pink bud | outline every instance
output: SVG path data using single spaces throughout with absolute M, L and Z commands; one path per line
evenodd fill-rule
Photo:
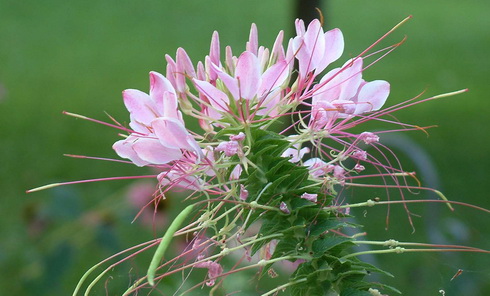
M 246 201 L 247 197 L 248 199 L 249 192 L 246 190 L 244 185 L 242 184 L 240 184 L 240 192 L 239 197 L 242 201 Z
M 230 141 L 243 141 L 245 138 L 245 134 L 242 132 L 241 132 L 237 135 L 232 135 L 229 137 Z
M 301 195 L 301 198 L 305 199 L 312 202 L 317 202 L 317 194 L 313 194 L 305 193 Z
M 363 160 L 367 160 L 367 152 L 363 150 L 357 150 L 353 152 L 351 156 L 356 159 Z
M 358 172 L 358 173 L 363 171 L 364 169 L 365 171 L 365 167 L 363 165 L 357 164 L 356 164 L 354 168 L 355 171 Z
M 207 286 L 214 286 L 216 278 L 220 276 L 223 271 L 223 269 L 220 264 L 209 260 L 210 261 L 201 262 L 194 265 L 195 268 L 207 268 L 208 270 L 208 275 L 209 279 L 206 283 Z
M 282 202 L 280 204 L 280 210 L 286 214 L 290 214 L 290 211 L 287 206 L 286 203 Z
M 217 146 L 215 150 L 217 151 L 224 152 L 226 156 L 232 156 L 238 153 L 239 145 L 237 141 L 228 141 L 226 142 L 222 142 Z
M 359 140 L 363 140 L 365 144 L 369 145 L 370 144 L 377 142 L 379 142 L 379 137 L 373 133 L 371 132 L 364 132 L 359 135 Z

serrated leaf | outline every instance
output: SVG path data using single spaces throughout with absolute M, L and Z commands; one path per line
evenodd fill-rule
M 335 218 L 324 219 L 320 220 L 319 218 L 314 225 L 312 223 L 309 229 L 310 231 L 310 235 L 315 236 L 317 236 L 329 230 L 336 229 L 337 229 L 350 226 L 350 225 L 334 217 Z
M 342 291 L 341 290 L 340 296 L 372 296 L 372 294 L 367 291 L 354 289 L 352 288 L 348 288 Z
M 314 256 L 317 257 L 323 256 L 325 253 L 333 248 L 342 244 L 348 243 L 352 244 L 352 243 L 351 239 L 345 237 L 331 236 L 327 236 L 329 237 L 320 238 L 314 241 L 312 245 L 312 251 L 314 252 Z
M 353 257 L 353 258 L 346 259 L 350 261 L 351 261 L 352 266 L 356 266 L 358 268 L 362 268 L 370 272 L 374 272 L 382 274 L 393 278 L 394 276 L 390 273 L 380 269 L 375 266 L 368 263 L 362 261 L 357 258 Z

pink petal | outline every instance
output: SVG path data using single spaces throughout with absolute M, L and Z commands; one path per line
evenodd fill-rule
M 151 121 L 156 117 L 156 106 L 155 102 L 151 100 L 149 95 L 138 90 L 131 89 L 123 90 L 123 97 L 124 103 L 127 109 L 131 114 L 135 120 L 145 125 L 149 125 Z
M 189 144 L 188 139 L 189 133 L 185 127 L 181 122 L 177 120 L 172 118 L 167 118 L 161 117 L 154 119 L 151 123 L 152 127 L 156 136 L 161 144 L 166 147 L 176 149 L 186 149 L 192 151 L 194 150 L 194 147 Z
M 342 79 L 340 72 L 341 68 L 335 68 L 327 73 L 320 81 L 318 88 L 314 90 L 314 96 L 313 94 L 312 104 L 315 105 L 321 102 L 330 102 L 337 99 L 340 95 L 341 89 L 340 79 Z
M 390 85 L 387 81 L 377 80 L 366 83 L 361 89 L 358 96 L 358 104 L 355 113 L 358 114 L 379 110 L 383 106 L 387 99 L 389 95 L 390 89 Z
M 318 19 L 314 19 L 308 26 L 304 36 L 304 41 L 306 45 L 306 49 L 310 54 L 310 69 L 313 69 L 320 62 L 323 57 L 325 53 L 325 43 L 324 32 Z
M 200 60 L 197 65 L 197 79 L 202 80 L 206 80 L 206 75 L 204 66 L 202 62 Z
M 175 94 L 175 91 L 170 81 L 160 73 L 152 71 L 150 74 L 150 90 L 149 95 L 152 100 L 156 103 L 156 109 L 158 113 L 162 112 L 163 108 L 163 97 L 165 92 L 170 92 Z
M 157 139 L 149 138 L 140 138 L 133 143 L 133 149 L 140 158 L 145 161 L 152 164 L 165 164 L 178 159 L 182 158 L 182 152 L 178 149 L 173 149 L 163 146 Z
M 137 133 L 146 134 L 151 133 L 147 125 L 142 124 L 135 120 L 133 115 L 130 114 L 130 121 L 129 125 L 131 129 Z
M 233 57 L 232 49 L 230 46 L 226 46 L 225 51 L 225 64 L 228 69 L 229 73 L 234 73 L 235 71 L 235 63 Z
M 256 25 L 253 23 L 252 23 L 249 37 L 249 41 L 248 41 L 246 46 L 246 50 L 256 55 L 257 55 L 258 45 L 258 34 Z
M 261 73 L 264 71 L 261 69 L 266 69 L 268 64 L 269 64 L 269 49 L 262 46 L 261 45 L 259 49 L 257 55 L 259 63 L 259 73 Z
M 282 61 L 278 62 L 267 69 L 265 73 L 263 73 L 262 78 L 261 84 L 258 91 L 257 96 L 261 97 L 268 93 L 272 92 L 274 89 L 281 86 L 289 76 L 289 68 L 286 61 L 282 60 Z
M 278 34 L 275 40 L 273 47 L 271 51 L 272 61 L 282 60 L 285 59 L 285 54 L 283 46 L 282 46 L 284 34 L 284 31 L 281 30 Z
M 176 68 L 176 64 L 174 60 L 169 55 L 165 55 L 165 58 L 167 62 L 166 75 L 166 77 L 170 82 L 173 86 L 176 86 L 175 76 L 177 71 Z
M 242 165 L 236 165 L 232 171 L 230 175 L 230 180 L 237 180 L 239 179 L 241 174 L 243 170 L 241 166 Z
M 238 80 L 225 72 L 220 68 L 214 64 L 212 64 L 212 66 L 214 70 L 217 74 L 219 78 L 224 84 L 225 86 L 234 98 L 235 100 L 239 100 L 240 90 L 239 92 Z
M 338 59 L 342 55 L 344 48 L 344 40 L 342 32 L 338 29 L 332 29 L 334 30 L 327 31 L 324 35 L 325 41 L 325 45 L 324 54 L 322 60 L 319 62 L 315 71 L 315 75 L 321 72 L 331 63 Z
M 260 82 L 260 75 L 259 62 L 256 56 L 250 52 L 243 52 L 238 59 L 236 68 L 235 75 L 239 82 L 241 99 L 242 98 L 249 100 L 253 99 L 256 96 L 258 87 Z
M 219 35 L 217 31 L 214 31 L 212 37 L 210 48 L 210 54 L 209 52 L 210 61 L 215 64 L 218 65 L 220 65 L 220 50 Z M 211 77 L 210 76 L 211 80 L 215 80 L 217 78 L 215 77 Z
M 353 98 L 357 93 L 362 82 L 362 71 L 363 61 L 361 57 L 356 59 L 347 61 L 342 68 L 341 72 L 338 79 L 340 84 L 341 92 L 338 99 L 341 100 L 349 100 Z
M 229 108 L 228 109 L 229 101 L 228 96 L 223 92 L 212 85 L 208 82 L 195 79 L 192 79 L 195 85 L 197 90 L 208 98 L 211 104 L 216 110 L 226 112 Z
M 203 181 L 195 176 L 187 174 L 181 171 L 173 170 L 168 171 L 160 173 L 157 177 L 160 186 L 165 186 L 170 184 L 173 189 L 175 189 L 175 187 L 184 189 L 185 190 L 202 190 Z
M 305 27 L 304 23 L 302 19 L 296 19 L 295 22 L 295 26 L 296 32 L 298 36 L 303 36 L 305 33 Z
M 310 58 L 311 56 L 309 51 L 305 49 L 306 45 L 304 41 L 304 37 L 300 36 L 298 36 L 291 40 L 290 43 L 291 48 L 288 47 L 288 55 L 289 54 L 293 54 L 296 58 L 298 60 L 299 68 L 299 73 L 300 77 L 304 78 L 307 74 L 309 69 L 310 62 Z M 290 49 L 292 53 L 289 53 Z
M 178 106 L 178 102 L 177 98 L 175 94 L 170 92 L 164 92 L 163 97 L 162 116 L 167 117 L 178 119 L 182 116 L 179 115 Z
M 141 167 L 146 165 L 150 163 L 140 158 L 137 154 L 132 148 L 135 138 L 130 136 L 126 139 L 115 142 L 112 147 L 115 151 L 121 158 L 125 158 L 130 160 L 136 165 Z
M 176 61 L 178 65 L 181 65 L 184 70 L 184 72 L 192 78 L 196 78 L 196 73 L 193 65 L 192 62 L 187 53 L 183 48 L 178 48 L 177 50 Z

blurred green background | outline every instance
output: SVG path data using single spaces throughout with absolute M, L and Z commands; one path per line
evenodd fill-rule
M 292 34 L 295 7 L 293 1 L 148 1 L 107 0 L 103 1 L 18 1 L 0 0 L 0 187 L 1 191 L 0 222 L 0 295 L 70 295 L 79 278 L 91 266 L 114 253 L 154 237 L 154 231 L 141 221 L 130 224 L 139 209 L 128 201 L 127 192 L 131 182 L 121 181 L 75 185 L 26 195 L 24 190 L 49 183 L 102 177 L 149 174 L 147 170 L 128 165 L 62 157 L 64 153 L 104 157 L 116 157 L 110 146 L 119 138 L 113 129 L 62 115 L 65 110 L 104 120 L 106 111 L 121 122 L 129 119 L 119 94 L 125 88 L 148 89 L 148 71 L 165 72 L 164 53 L 174 56 L 177 47 L 184 47 L 195 62 L 207 55 L 211 33 L 218 29 L 222 45 L 231 45 L 236 51 L 243 48 L 252 22 L 258 24 L 260 44 L 271 46 L 277 32 L 284 28 L 288 37 Z M 490 47 L 490 2 L 445 0 L 421 1 L 383 0 L 373 1 L 349 0 L 331 0 L 323 7 L 327 28 L 340 27 L 344 33 L 346 48 L 342 61 L 359 53 L 406 16 L 413 15 L 413 19 L 383 41 L 379 48 L 395 43 L 408 36 L 404 45 L 364 73 L 366 80 L 385 79 L 392 84 L 389 106 L 413 97 L 425 90 L 428 96 L 469 87 L 469 93 L 416 106 L 397 113 L 398 120 L 423 126 L 438 124 L 428 138 L 423 132 L 407 132 L 408 145 L 400 145 L 405 138 L 393 139 L 393 146 L 409 169 L 416 168 L 418 162 L 435 167 L 435 176 L 421 170 L 418 176 L 442 190 L 451 199 L 472 203 L 488 208 L 490 123 L 489 109 Z M 406 295 L 440 295 L 442 288 L 447 295 L 484 295 L 490 291 L 490 256 L 476 253 L 456 254 L 417 254 L 379 256 L 373 259 L 382 267 L 396 275 L 394 279 L 377 278 L 397 287 Z M 441 204 L 434 206 L 420 205 L 412 207 L 416 229 L 414 234 L 401 207 L 392 207 L 389 229 L 385 230 L 386 207 L 358 213 L 359 222 L 366 224 L 369 239 L 459 243 L 490 250 L 489 214 L 458 206 L 454 214 Z M 124 286 L 137 276 L 143 274 L 147 256 L 117 268 L 93 295 L 106 295 L 103 285 Z M 410 153 L 420 148 L 430 155 L 429 159 L 414 160 Z M 354 198 L 361 201 L 371 197 L 356 190 Z M 165 205 L 180 208 L 179 200 L 171 200 Z M 463 270 L 462 275 L 450 281 L 459 268 Z M 156 235 L 162 235 L 162 227 L 156 230 Z M 414 198 L 425 198 L 422 193 Z

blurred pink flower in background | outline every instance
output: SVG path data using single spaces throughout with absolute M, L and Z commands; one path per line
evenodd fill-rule
M 156 187 L 155 182 L 144 180 L 146 181 L 138 181 L 133 183 L 128 189 L 126 195 L 130 207 L 135 210 L 138 214 L 135 220 L 143 225 L 143 226 L 153 228 L 153 226 L 166 225 L 167 221 L 165 206 L 166 200 L 161 200 L 155 201 L 155 189 Z

